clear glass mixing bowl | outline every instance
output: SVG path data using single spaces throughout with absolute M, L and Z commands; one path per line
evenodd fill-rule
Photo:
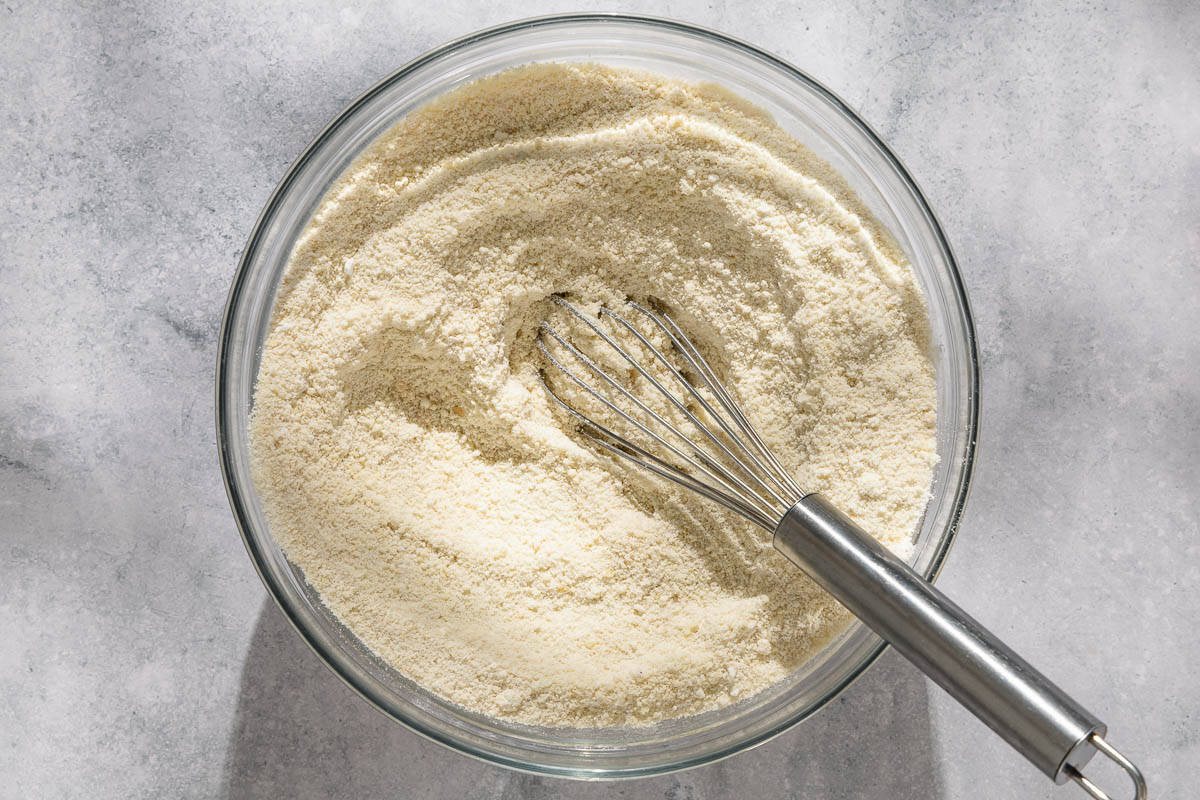
M 943 233 L 918 188 L 889 149 L 839 98 L 799 70 L 749 45 L 713 32 L 667 20 L 588 14 L 528 19 L 474 34 L 433 50 L 386 78 L 350 106 L 298 158 L 271 197 L 255 227 L 233 281 L 221 332 L 216 383 L 217 432 L 223 473 L 232 508 L 250 554 L 266 586 L 293 625 L 332 670 L 371 703 L 414 730 L 465 753 L 518 769 L 576 777 L 606 778 L 647 775 L 710 762 L 760 743 L 811 715 L 849 685 L 881 652 L 885 643 L 857 622 L 785 681 L 727 708 L 644 728 L 550 729 L 510 723 L 475 714 L 443 701 L 378 659 L 320 603 L 319 598 L 271 538 L 249 471 L 248 421 L 255 378 L 273 304 L 293 243 L 333 181 L 367 144 L 409 111 L 455 86 L 517 65 L 541 61 L 588 61 L 648 70 L 692 80 L 720 83 L 770 112 L 778 123 L 837 168 L 894 236 L 912 262 L 927 298 L 936 348 L 938 405 L 937 445 L 940 456 L 932 496 L 916 538 L 915 568 L 932 580 L 951 543 L 968 490 L 978 418 L 978 367 L 973 327 L 962 283 Z

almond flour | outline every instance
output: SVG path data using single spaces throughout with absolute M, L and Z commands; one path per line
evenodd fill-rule
M 849 615 L 773 550 L 762 532 L 701 498 L 623 467 L 576 435 L 539 384 L 535 331 L 553 292 L 613 304 L 630 297 L 666 298 L 676 319 L 712 354 L 746 411 L 802 486 L 822 492 L 902 556 L 924 509 L 935 461 L 935 386 L 926 313 L 911 267 L 837 175 L 751 105 L 718 88 L 597 66 L 548 64 L 519 68 L 457 89 L 409 115 L 369 147 L 328 193 L 293 251 L 263 353 L 251 421 L 254 475 L 273 535 L 333 612 L 376 653 L 429 690 L 474 712 L 548 726 L 642 725 L 729 705 L 782 679 L 847 626 Z

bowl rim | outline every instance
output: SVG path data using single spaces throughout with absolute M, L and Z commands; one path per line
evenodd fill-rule
M 416 720 L 395 714 L 369 685 L 363 684 L 335 666 L 337 660 L 326 645 L 301 625 L 293 601 L 263 566 L 267 559 L 249 532 L 250 523 L 242 491 L 235 479 L 231 453 L 225 433 L 231 412 L 225 402 L 229 363 L 227 354 L 234 312 L 249 280 L 250 267 L 267 226 L 303 168 L 349 117 L 395 83 L 428 63 L 477 42 L 524 30 L 579 23 L 628 23 L 704 37 L 742 52 L 777 68 L 827 100 L 870 142 L 907 187 L 945 262 L 952 291 L 961 314 L 967 357 L 967 415 L 962 469 L 944 533 L 925 572 L 929 582 L 937 579 L 957 535 L 971 486 L 977 449 L 980 413 L 980 364 L 974 321 L 958 264 L 943 230 L 915 179 L 884 141 L 842 98 L 796 66 L 746 41 L 703 26 L 664 17 L 616 12 L 586 12 L 542 15 L 510 21 L 469 33 L 425 52 L 376 82 L 339 112 L 289 166 L 259 214 L 241 256 L 224 307 L 218 338 L 214 404 L 218 453 L 223 483 L 239 533 L 258 575 L 284 617 L 330 671 L 380 713 L 429 740 L 474 759 L 526 773 L 587 780 L 634 778 L 673 773 L 721 760 L 764 744 L 825 708 L 855 682 L 889 646 L 879 637 L 869 653 L 823 700 L 775 726 L 735 744 L 676 763 L 603 774 L 554 765 L 533 764 L 468 746 Z

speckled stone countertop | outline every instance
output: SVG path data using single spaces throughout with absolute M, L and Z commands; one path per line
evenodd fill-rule
M 11 3 L 0 6 L 0 700 L 0 797 L 758 798 L 1082 798 L 1075 787 L 1056 788 L 892 652 L 821 714 L 760 748 L 708 767 L 632 783 L 588 785 L 530 777 L 482 764 L 425 741 L 371 709 L 319 663 L 268 600 L 238 537 L 218 474 L 212 404 L 217 327 L 239 252 L 262 205 L 292 159 L 349 100 L 404 62 L 447 39 L 512 18 L 591 7 L 542 2 L 211 4 L 204 8 L 151 0 L 139 4 Z M 1111 724 L 1112 740 L 1145 767 L 1154 797 L 1188 796 L 1200 770 L 1200 506 L 1195 466 L 1200 460 L 1200 8 L 1184 2 L 1110 4 L 817 2 L 803 4 L 684 1 L 655 4 L 607 3 L 604 8 L 664 15 L 716 28 L 771 50 L 827 83 L 883 135 L 921 184 L 955 247 L 975 311 L 983 364 L 983 422 L 973 495 L 941 583 L 952 595 Z

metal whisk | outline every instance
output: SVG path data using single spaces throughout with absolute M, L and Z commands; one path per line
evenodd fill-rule
M 1097 800 L 1112 799 L 1081 772 L 1097 751 L 1116 762 L 1133 780 L 1136 800 L 1146 800 L 1146 783 L 1139 769 L 1105 740 L 1107 726 L 1035 669 L 820 495 L 804 492 L 781 465 L 696 346 L 667 314 L 629 301 L 630 319 L 604 306 L 594 318 L 558 295 L 551 299 L 599 340 L 595 347 L 627 368 L 623 377 L 544 320 L 539 327 L 538 347 L 580 400 L 614 419 L 606 426 L 553 389 L 545 371 L 541 374 L 548 393 L 579 423 L 579 430 L 607 451 L 712 500 L 773 534 L 773 546 L 1058 784 L 1072 779 Z

